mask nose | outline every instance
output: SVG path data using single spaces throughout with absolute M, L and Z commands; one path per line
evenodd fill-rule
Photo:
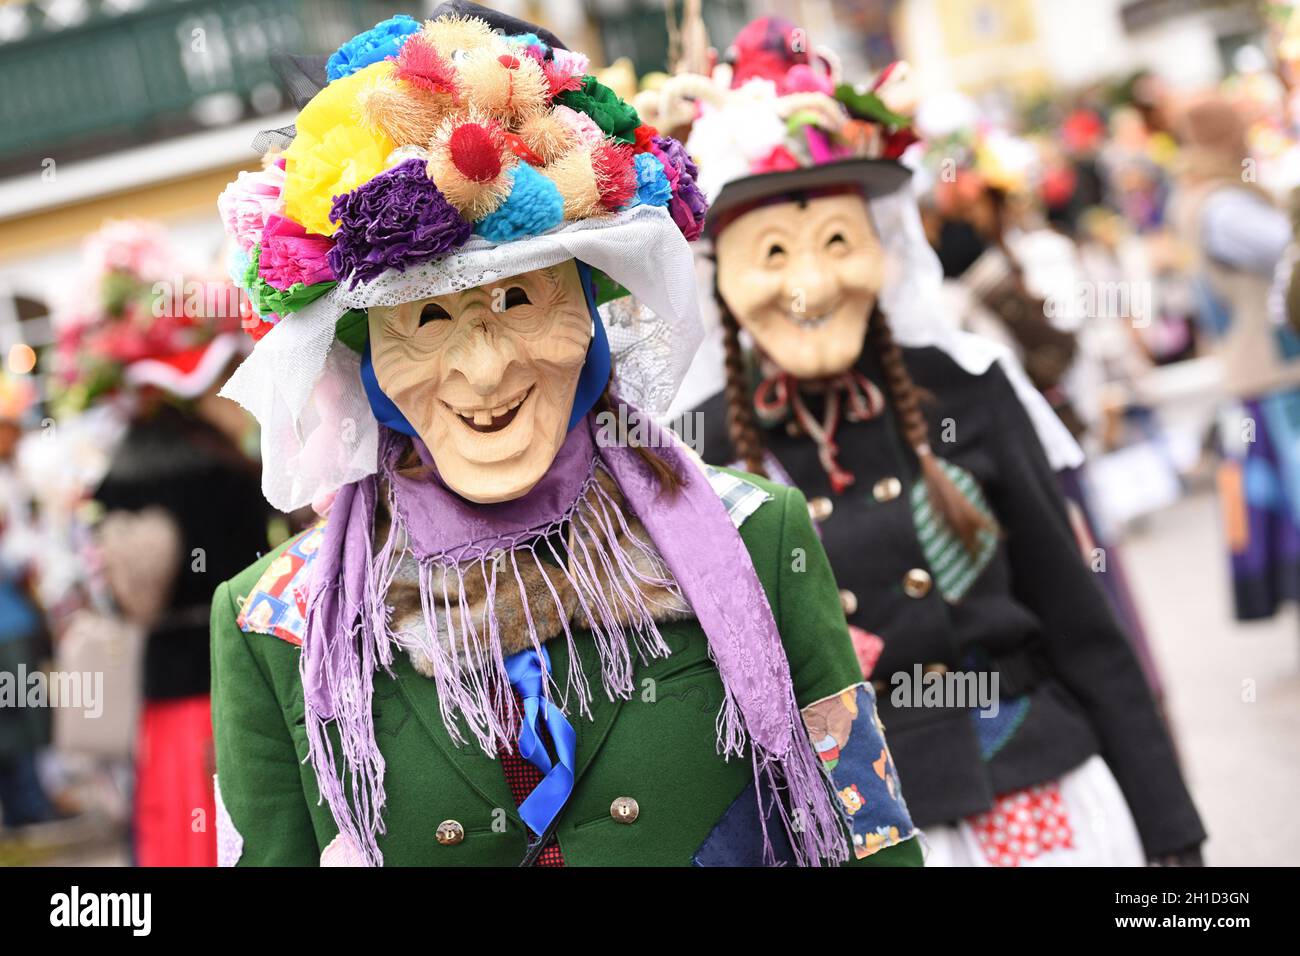
M 484 397 L 496 395 L 509 366 L 514 358 L 514 350 L 507 337 L 496 334 L 492 316 L 486 313 L 476 317 L 456 353 L 451 366 L 453 372 L 458 372 L 476 393 Z
M 838 285 L 831 274 L 813 255 L 805 254 L 799 256 L 787 269 L 785 283 L 787 306 L 791 312 L 804 317 L 815 317 L 828 311 L 833 305 L 839 293 Z

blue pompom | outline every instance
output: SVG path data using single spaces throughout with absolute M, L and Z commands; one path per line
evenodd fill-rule
M 529 32 L 520 34 L 510 35 L 505 38 L 508 43 L 515 45 L 526 47 L 539 47 L 544 53 L 549 51 L 549 46 L 540 39 L 536 33 Z
M 419 22 L 407 15 L 397 15 L 354 37 L 343 44 L 327 61 L 327 78 L 331 81 L 353 74 L 368 66 L 398 54 L 408 37 L 422 28 Z
M 665 207 L 670 203 L 672 191 L 662 164 L 653 154 L 648 152 L 636 154 L 635 159 L 637 178 L 637 204 Z
M 511 172 L 513 183 L 511 191 L 504 203 L 476 224 L 474 231 L 497 244 L 547 232 L 563 223 L 564 201 L 558 189 L 552 181 L 527 163 L 519 162 Z

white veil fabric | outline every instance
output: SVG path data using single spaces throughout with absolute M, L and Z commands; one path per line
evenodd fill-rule
M 904 187 L 890 194 L 870 200 L 870 213 L 888 257 L 889 267 L 879 301 L 899 344 L 910 347 L 936 346 L 949 354 L 958 365 L 971 374 L 981 375 L 996 361 L 1000 364 L 1030 418 L 1054 471 L 1078 467 L 1084 463 L 1084 451 L 1028 378 L 1015 354 L 1005 345 L 962 330 L 944 314 L 942 295 L 943 271 L 937 256 L 925 236 L 916 199 L 910 187 Z
M 630 296 L 600 306 L 613 358 L 616 389 L 621 397 L 654 417 L 665 413 L 677 391 L 703 336 L 690 247 L 666 209 L 642 205 L 607 218 L 576 221 L 539 236 L 496 245 L 476 236 L 456 252 L 405 272 L 389 271 L 370 282 L 347 288 L 341 286 L 280 322 L 263 337 L 220 392 L 252 413 L 261 427 L 263 494 L 274 507 L 287 512 L 321 500 L 340 487 L 376 472 L 379 427 L 361 385 L 359 355 L 335 339 L 335 324 L 349 309 L 394 304 L 464 290 L 576 258 L 628 289 Z

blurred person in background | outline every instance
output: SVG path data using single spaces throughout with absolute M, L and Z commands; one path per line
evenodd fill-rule
M 55 375 L 63 412 L 105 402 L 120 405 L 128 425 L 93 496 L 104 512 L 95 532 L 103 573 L 120 614 L 145 632 L 141 714 L 137 744 L 133 829 L 135 861 L 143 866 L 214 865 L 216 861 L 208 626 L 211 595 L 216 585 L 266 550 L 268 513 L 260 492 L 257 466 L 242 452 L 250 422 L 240 409 L 215 394 L 241 353 L 239 300 L 225 280 L 187 281 L 175 267 L 163 228 L 143 221 L 110 222 L 88 241 L 89 293 L 62 327 Z
M 1186 106 L 1178 122 L 1182 151 L 1174 213 L 1176 228 L 1193 253 L 1203 329 L 1223 367 L 1223 388 L 1229 400 L 1221 418 L 1220 433 L 1225 459 L 1217 474 L 1223 526 L 1229 548 L 1236 617 L 1241 621 L 1271 617 L 1285 601 L 1300 598 L 1300 337 L 1270 312 L 1270 289 L 1292 233 L 1286 214 L 1256 182 L 1254 161 L 1247 142 L 1248 114 L 1236 101 L 1212 94 Z
M 1088 271 L 1072 231 L 1082 208 L 1098 201 L 1104 189 L 1096 162 L 1089 161 L 1082 176 L 1078 159 L 1095 155 L 1105 126 L 1092 110 L 1070 111 L 1060 133 L 1061 149 L 1043 147 L 980 116 L 974 104 L 951 101 L 918 114 L 930 127 L 924 164 L 935 171 L 926 232 L 942 264 L 944 305 L 956 326 L 1007 345 L 1021 361 L 1028 377 L 1073 436 L 1091 447 L 1090 431 L 1104 416 L 1117 331 L 1120 352 L 1132 353 L 1136 347 L 1123 330 L 1131 327 L 1137 302 L 1129 299 L 1126 310 L 1112 311 L 1107 300 L 1094 294 L 1100 277 Z M 1077 463 L 1056 469 L 1079 548 L 1089 563 L 1105 555 L 1105 573 L 1097 577 L 1135 650 L 1152 691 L 1161 695 L 1159 676 L 1138 608 L 1129 587 L 1120 549 L 1098 516 L 1087 467 Z M 1057 209 L 1055 218 L 1044 216 L 1045 207 Z
M 4 375 L 0 377 L 0 675 L 10 690 L 0 692 L 0 827 L 7 829 L 47 822 L 60 816 L 38 775 L 38 754 L 49 740 L 49 709 L 23 705 L 15 695 L 28 695 L 28 686 L 24 676 L 38 673 L 49 650 L 43 614 L 32 594 L 30 576 L 33 557 L 30 529 L 30 501 L 14 469 L 14 458 L 26 416 L 33 406 L 35 394 L 29 380 Z

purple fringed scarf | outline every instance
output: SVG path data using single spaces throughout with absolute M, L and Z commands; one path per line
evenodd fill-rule
M 571 431 L 549 472 L 527 496 L 488 507 L 467 502 L 447 489 L 435 475 L 421 480 L 396 473 L 402 438 L 385 431 L 378 474 L 341 488 L 333 505 L 312 581 L 301 665 L 310 756 L 324 798 L 339 828 L 375 866 L 383 863 L 376 837 L 383 832 L 384 762 L 375 740 L 371 708 L 375 670 L 391 671 L 394 648 L 413 639 L 391 632 L 386 593 L 406 549 L 418 560 L 426 631 L 418 646 L 432 663 L 444 724 L 457 744 L 466 742 L 463 726 L 489 756 L 514 743 L 515 709 L 494 614 L 476 619 L 447 581 L 464 582 L 466 574 L 482 574 L 490 608 L 497 586 L 518 586 L 534 646 L 538 641 L 518 567 L 530 560 L 566 578 L 589 621 L 605 692 L 611 699 L 633 695 L 633 653 L 642 660 L 669 655 L 641 584 L 680 588 L 705 633 L 726 694 L 717 722 L 719 753 L 740 756 L 748 738 L 759 792 L 785 794 L 776 804 L 799 862 L 811 865 L 848 858 L 842 818 L 832 799 L 819 761 L 808 743 L 776 622 L 743 541 L 707 479 L 672 436 L 651 427 L 648 441 L 684 480 L 676 497 L 661 496 L 653 477 L 631 448 L 593 441 L 592 417 Z M 565 703 L 573 693 L 578 713 L 588 713 L 591 695 L 565 614 L 560 614 L 573 664 L 567 688 L 547 688 Z M 596 480 L 600 469 L 612 477 L 652 540 L 652 548 L 631 533 L 621 506 Z M 371 547 L 381 478 L 388 483 L 392 527 L 378 554 Z M 568 562 L 553 550 L 554 533 L 568 530 Z M 344 759 L 340 767 L 327 726 L 334 723 Z

